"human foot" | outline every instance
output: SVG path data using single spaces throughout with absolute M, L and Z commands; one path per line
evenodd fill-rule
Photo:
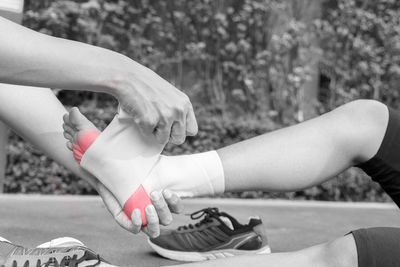
M 80 112 L 77 108 L 73 108 L 69 113 L 64 116 L 64 136 L 68 140 L 67 147 L 72 151 L 74 156 L 78 163 L 97 178 L 112 192 L 123 207 L 126 215 L 130 218 L 134 209 L 139 209 L 143 225 L 147 224 L 145 210 L 148 205 L 152 204 L 149 195 L 150 191 L 146 191 L 141 185 L 142 181 L 148 174 L 158 159 L 163 148 L 152 136 L 143 136 L 135 125 L 132 119 L 121 112 L 115 116 L 113 120 L 100 136 L 100 131 L 84 116 Z
M 63 126 L 64 132 L 64 137 L 68 140 L 67 147 L 71 150 L 76 161 L 80 163 L 83 155 L 90 146 L 96 139 L 101 133 L 92 122 L 91 122 L 84 116 L 80 112 L 78 108 L 74 107 L 68 114 L 65 114 L 63 118 L 64 122 Z
M 85 134 L 95 131 L 94 126 L 76 109 L 72 109 L 64 119 L 66 123 L 65 129 L 70 131 L 64 134 L 70 142 L 69 146 L 72 150 L 78 145 L 74 154 L 78 155 L 77 160 L 81 159 L 81 166 L 99 179 L 116 197 L 123 206 L 126 214 L 130 217 L 134 209 L 139 209 L 143 224 L 147 224 L 144 209 L 151 204 L 149 193 L 169 188 L 183 196 L 190 197 L 216 194 L 224 191 L 224 176 L 222 164 L 217 153 L 213 151 L 198 154 L 168 157 L 159 155 L 163 148 L 157 141 L 154 136 L 143 136 L 131 118 L 119 113 L 104 131 L 96 138 L 95 134 Z M 82 148 L 81 143 L 85 145 L 92 144 L 86 149 Z M 80 125 L 69 125 L 77 122 Z M 89 140 L 79 140 L 85 137 Z M 81 151 L 83 156 L 79 158 Z

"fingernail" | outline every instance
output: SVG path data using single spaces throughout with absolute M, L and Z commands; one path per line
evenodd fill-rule
M 165 191 L 164 189 L 164 197 L 167 198 L 171 198 L 172 196 L 172 192 L 170 190 L 166 189 Z
M 153 191 L 151 194 L 151 196 L 152 200 L 156 201 L 160 200 L 161 196 L 161 194 L 157 191 Z
M 155 209 L 153 205 L 148 205 L 145 210 L 146 210 L 146 212 L 150 214 L 155 213 Z
M 139 209 L 135 209 L 134 208 L 133 213 L 135 216 L 140 216 L 141 213 Z

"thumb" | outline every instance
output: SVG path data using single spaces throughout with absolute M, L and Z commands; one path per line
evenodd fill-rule
M 108 211 L 110 212 L 114 219 L 121 227 L 130 232 L 135 233 L 137 232 L 132 222 L 128 217 L 123 211 L 120 205 L 114 196 L 103 184 L 99 183 L 98 186 L 98 192 L 102 199 Z

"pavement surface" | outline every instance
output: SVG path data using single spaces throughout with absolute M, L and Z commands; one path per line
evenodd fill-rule
M 151 250 L 145 235 L 133 235 L 120 228 L 113 220 L 98 197 L 64 196 L 0 195 L 0 235 L 18 244 L 29 246 L 34 246 L 57 237 L 68 236 L 75 237 L 100 254 L 112 263 L 119 266 L 157 266 L 174 265 L 178 263 L 160 257 Z M 189 213 L 205 207 L 216 206 L 238 218 L 242 222 L 246 222 L 249 216 L 257 215 L 263 218 L 273 252 L 291 251 L 303 248 L 334 239 L 358 228 L 381 226 L 389 226 L 400 227 L 400 212 L 393 204 L 363 203 L 343 203 L 296 201 L 251 200 L 207 199 L 194 199 L 185 202 L 185 211 Z M 174 222 L 171 227 L 189 223 L 189 217 L 182 215 L 174 217 Z

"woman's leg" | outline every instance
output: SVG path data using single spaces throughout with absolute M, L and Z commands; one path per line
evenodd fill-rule
M 178 265 L 181 267 L 198 267 L 196 266 L 213 267 L 249 266 L 254 267 L 294 267 L 292 266 L 301 267 L 357 267 L 358 265 L 356 244 L 352 235 L 350 234 L 329 243 L 325 243 L 301 250 L 293 252 L 281 253 L 276 253 L 261 255 L 251 255 L 232 257 L 233 258 L 220 259 L 198 263 L 193 263 Z
M 235 191 L 255 189 L 261 189 L 271 191 L 294 191 L 303 189 L 323 182 L 356 164 L 368 160 L 376 154 L 382 142 L 388 123 L 388 109 L 384 104 L 371 100 L 358 100 L 342 106 L 321 116 L 299 124 L 259 136 L 218 150 L 224 169 L 226 191 Z
M 95 186 L 93 177 L 81 168 L 76 162 L 70 152 L 65 145 L 65 140 L 63 136 L 62 119 L 63 115 L 67 113 L 66 109 L 59 101 L 50 89 L 44 88 L 34 88 L 4 84 L 0 84 L 0 119 L 9 126 L 22 137 L 37 147 L 47 155 L 61 164 L 78 176 L 85 179 Z
M 83 155 L 81 164 L 106 185 L 126 208 L 125 210 L 129 215 L 136 207 L 142 213 L 148 202 L 145 193 L 169 187 L 185 196 L 195 196 L 242 190 L 290 191 L 302 189 L 323 182 L 358 162 L 366 161 L 375 155 L 381 145 L 388 123 L 388 110 L 386 106 L 378 102 L 370 100 L 360 100 L 349 103 L 315 119 L 290 127 L 256 137 L 215 151 L 172 157 L 156 155 L 157 148 L 152 147 L 150 142 L 143 137 L 133 125 L 124 118 L 116 117 L 99 139 L 93 139 L 89 142 L 84 138 L 90 130 L 90 122 L 76 109 L 71 111 L 66 121 L 69 126 L 66 135 L 73 147 L 80 147 L 80 143 L 94 143 L 78 151 Z M 143 175 L 146 170 L 151 170 L 147 176 Z M 138 144 L 142 145 L 138 151 Z M 88 153 L 84 153 L 89 146 Z M 148 142 L 148 151 L 145 149 Z
M 216 266 L 220 267 L 229 266 L 244 266 L 248 265 L 254 267 L 260 266 L 275 267 L 288 267 L 292 266 L 305 267 L 399 267 L 400 255 L 398 252 L 400 249 L 400 228 L 386 227 L 375 227 L 377 228 L 358 229 L 347 235 L 331 242 L 294 252 L 259 255 L 243 256 L 194 264 L 179 265 L 183 267 L 186 266 Z

